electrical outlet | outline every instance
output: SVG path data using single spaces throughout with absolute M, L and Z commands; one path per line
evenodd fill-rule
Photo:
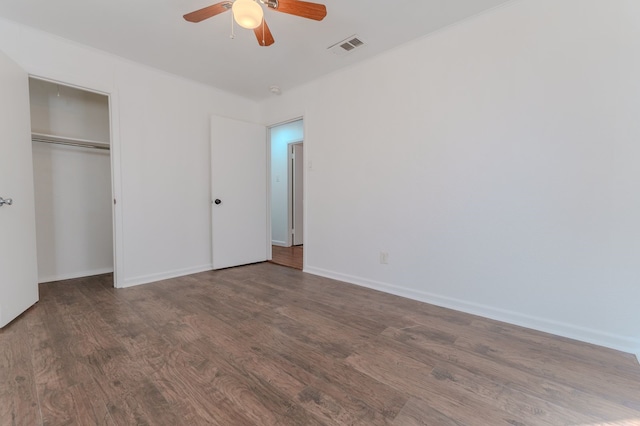
M 388 264 L 389 258 L 389 254 L 386 252 L 380 252 L 380 263 L 383 264 Z

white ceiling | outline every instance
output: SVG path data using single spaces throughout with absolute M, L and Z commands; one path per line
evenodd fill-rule
M 1 0 L 0 16 L 87 45 L 249 98 L 259 100 L 271 96 L 269 86 L 278 85 L 283 92 L 334 71 L 512 0 L 319 0 L 327 6 L 327 17 L 319 22 L 265 9 L 265 18 L 275 38 L 275 44 L 269 47 L 260 47 L 252 31 L 235 26 L 235 39 L 231 39 L 231 13 L 227 12 L 196 24 L 184 21 L 181 15 L 218 2 L 214 0 Z M 345 56 L 338 56 L 328 51 L 328 47 L 356 33 L 367 44 Z

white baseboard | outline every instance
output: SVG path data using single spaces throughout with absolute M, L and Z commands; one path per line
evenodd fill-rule
M 640 363 L 640 341 L 629 337 L 611 334 L 566 323 L 526 315 L 516 312 L 420 291 L 359 277 L 308 266 L 304 272 L 341 281 L 431 304 L 508 323 L 568 338 L 602 346 L 636 355 Z
M 287 242 L 282 241 L 272 240 L 272 245 L 284 247 L 288 247 Z
M 63 274 L 59 274 L 40 277 L 38 277 L 38 283 L 45 283 L 65 280 L 85 277 L 111 273 L 114 271 L 113 266 L 108 268 L 103 268 L 85 271 L 76 272 Z
M 153 274 L 129 278 L 125 278 L 119 288 L 125 288 L 173 278 L 208 271 L 213 269 L 212 263 L 200 266 L 180 269 Z

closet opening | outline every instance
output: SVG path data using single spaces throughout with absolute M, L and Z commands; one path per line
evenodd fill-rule
M 114 260 L 113 203 L 109 96 L 53 82 L 30 77 L 29 82 L 34 173 L 38 282 L 42 283 L 105 274 L 107 279 L 113 285 Z

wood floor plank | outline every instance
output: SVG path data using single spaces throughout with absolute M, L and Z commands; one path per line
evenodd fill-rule
M 166 313 L 165 317 L 175 321 L 177 317 L 183 317 L 185 327 L 203 335 L 211 332 L 213 341 L 207 344 L 208 354 L 212 362 L 217 365 L 216 374 L 210 378 L 210 385 L 219 386 L 210 389 L 205 396 L 190 388 L 187 381 L 180 380 L 180 376 L 172 372 L 174 367 L 168 364 L 155 373 L 154 377 L 165 385 L 163 390 L 175 400 L 178 394 L 174 389 L 179 386 L 183 397 L 188 394 L 192 406 L 200 405 L 200 409 L 194 415 L 197 419 L 224 424 L 256 424 L 257 419 L 266 424 L 279 424 L 282 417 L 296 424 L 312 424 L 316 423 L 293 404 L 289 403 L 286 412 L 265 416 L 265 409 L 259 401 L 253 400 L 250 392 L 241 389 L 262 386 L 264 393 L 273 396 L 279 394 L 264 380 L 249 379 L 249 370 L 244 367 L 243 358 L 247 355 L 246 348 L 221 358 L 220 351 L 231 350 L 239 345 L 235 342 L 243 337 L 232 327 L 228 326 L 230 316 L 242 320 L 245 316 L 245 310 L 240 307 L 235 307 L 231 300 L 222 298 L 226 303 L 210 298 L 196 297 L 192 300 L 189 288 L 184 288 L 182 293 L 185 299 L 175 304 L 171 310 Z M 227 404 L 227 418 L 220 412 L 208 414 L 207 406 L 211 407 L 213 402 L 218 403 L 221 397 Z M 186 318 L 182 305 L 187 306 L 197 314 Z M 207 399 L 212 395 L 217 395 L 217 402 Z M 263 412 L 261 416 L 250 411 L 252 405 L 257 413 Z M 205 315 L 212 310 L 216 310 L 216 315 Z M 238 368 L 244 373 L 244 380 L 238 372 Z M 192 350 L 195 342 L 189 341 Z M 164 379 L 168 374 L 172 380 Z M 219 364 L 224 364 L 225 368 L 220 368 Z M 188 371 L 184 367 L 179 371 Z M 214 326 L 209 326 L 213 322 Z
M 0 331 L 0 341 L 3 345 L 0 351 L 0 425 L 38 425 L 42 423 L 39 405 L 35 385 L 35 379 L 31 359 L 27 322 L 35 314 L 33 308 L 21 316 L 20 320 L 14 321 Z
M 73 347 L 78 339 L 74 338 L 71 322 L 71 306 L 75 301 L 69 300 L 69 304 L 46 304 L 39 306 L 37 311 L 38 317 L 28 322 L 32 342 L 34 342 L 31 356 L 39 402 L 39 407 L 44 425 L 72 423 L 99 424 L 111 424 L 111 419 L 102 400 L 98 399 L 87 399 L 86 395 L 92 393 L 94 387 L 93 378 L 88 370 L 75 358 Z M 55 322 L 48 319 L 52 316 L 57 317 Z
M 293 270 L 289 273 L 286 268 L 279 267 L 278 273 L 288 274 L 286 280 L 278 279 L 277 275 L 270 277 L 266 274 L 250 278 L 249 282 L 256 285 L 264 285 L 282 289 L 297 297 L 293 300 L 306 299 L 330 306 L 334 309 L 345 313 L 358 312 L 358 316 L 390 326 L 394 326 L 399 328 L 416 325 L 412 320 L 407 318 L 407 311 L 394 305 L 402 298 L 388 295 L 390 299 L 386 301 L 373 299 L 362 296 L 366 294 L 366 289 L 356 287 L 356 289 L 348 288 L 348 291 L 356 290 L 350 294 L 342 289 L 340 282 L 312 276 Z
M 407 396 L 349 366 L 341 357 L 328 356 L 327 353 L 296 338 L 276 330 L 263 339 L 256 340 L 258 347 L 253 349 L 260 352 L 263 360 L 267 358 L 274 369 L 285 371 L 310 387 L 297 397 L 305 402 L 309 400 L 327 410 L 334 410 L 342 416 L 352 418 L 345 424 L 367 424 L 371 425 L 386 424 L 388 420 L 393 419 L 408 400 Z M 348 415 L 342 412 L 349 411 Z M 332 401 L 328 405 L 327 400 Z
M 211 271 L 126 289 L 113 289 L 110 274 L 40 285 L 40 302 L 0 333 L 0 425 L 80 424 L 151 425 L 412 425 L 628 425 L 640 424 L 640 366 L 631 355 L 421 303 L 268 263 Z
M 610 380 L 613 375 L 601 369 L 597 369 L 567 360 L 563 360 L 556 356 L 557 352 L 549 353 L 535 345 L 523 344 L 519 340 L 510 339 L 506 340 L 500 336 L 496 336 L 490 341 L 483 337 L 476 334 L 469 334 L 456 339 L 456 346 L 478 353 L 495 360 L 504 365 L 511 366 L 568 386 L 577 390 L 591 389 L 599 397 L 613 401 L 625 401 L 627 395 L 640 391 L 640 387 L 637 381 L 622 376 L 616 380 Z M 504 350 L 507 340 L 509 345 L 508 350 Z M 636 401 L 629 401 L 632 405 Z
M 274 245 L 272 248 L 272 263 L 297 269 L 302 271 L 303 267 L 303 246 L 299 246 L 283 247 Z
M 52 298 L 61 301 L 56 305 L 60 309 L 67 333 L 66 343 L 67 359 L 73 360 L 78 372 L 82 372 L 80 384 L 93 389 L 91 402 L 99 407 L 105 405 L 110 417 L 118 424 L 153 424 L 175 418 L 153 384 L 147 377 L 153 370 L 141 359 L 131 355 L 114 332 L 109 320 L 114 318 L 109 309 L 109 298 L 102 298 L 100 306 L 101 310 L 87 309 L 87 307 L 97 308 L 84 293 L 86 284 L 82 278 L 76 286 L 65 283 L 58 283 Z M 72 412 L 73 401 L 68 401 L 70 388 L 62 386 L 53 388 L 44 393 L 43 408 L 53 424 L 60 423 L 66 413 Z M 76 420 L 87 413 L 80 410 L 76 416 Z M 130 309 L 121 309 L 120 313 L 126 316 Z M 90 282 L 94 288 L 96 283 Z M 76 378 L 80 373 L 72 375 Z M 45 404 L 50 400 L 53 404 Z M 62 398 L 67 396 L 67 402 Z
M 474 330 L 476 335 L 483 335 L 511 342 L 519 341 L 521 345 L 532 347 L 546 352 L 546 357 L 551 357 L 561 363 L 568 363 L 577 364 L 585 368 L 592 368 L 630 380 L 640 381 L 640 372 L 637 368 L 638 360 L 631 354 L 621 354 L 620 362 L 612 364 L 610 362 L 611 350 L 586 343 L 553 335 L 546 333 L 517 326 L 487 319 L 478 319 L 471 321 L 470 326 Z
M 335 400 L 331 393 L 323 393 L 323 389 L 314 388 L 318 381 L 310 374 L 299 374 L 300 368 L 291 365 L 268 345 L 274 345 L 285 348 L 287 353 L 295 351 L 298 344 L 293 342 L 294 338 L 288 338 L 284 341 L 275 339 L 274 333 L 278 333 L 279 337 L 285 336 L 275 329 L 271 329 L 266 342 L 259 337 L 255 337 L 251 340 L 208 344 L 209 348 L 215 347 L 227 362 L 254 380 L 265 381 L 279 389 L 290 400 L 303 407 L 316 418 L 329 424 L 358 424 L 361 413 L 344 408 L 344 404 L 354 409 L 353 396 L 345 403 L 346 397 Z M 305 352 L 312 349 L 308 347 L 304 347 Z M 208 339 L 218 340 L 217 336 Z M 367 424 L 378 424 L 369 422 Z
M 473 351 L 462 350 L 453 344 L 443 344 L 429 339 L 430 331 L 423 332 L 420 326 L 400 330 L 392 328 L 383 331 L 382 338 L 389 337 L 403 345 L 402 352 L 409 357 L 420 360 L 427 359 L 438 367 L 443 363 L 461 368 L 475 374 L 480 374 L 484 377 L 497 383 L 501 383 L 519 392 L 533 396 L 543 401 L 547 401 L 561 409 L 577 413 L 575 417 L 579 419 L 589 418 L 594 419 L 611 419 L 611 413 L 617 413 L 631 419 L 637 415 L 635 411 L 571 387 L 528 372 L 516 367 L 504 364 Z
M 452 419 L 464 423 L 472 419 L 478 424 L 497 425 L 510 425 L 517 419 L 508 413 L 501 410 L 496 406 L 487 406 L 481 399 L 443 383 L 430 374 L 433 367 L 404 357 L 385 349 L 379 352 L 379 356 L 372 356 L 370 351 L 366 355 L 354 354 L 347 358 L 348 363 L 363 373 L 398 390 L 403 389 L 414 397 L 418 397 L 430 406 Z M 530 418 L 529 421 L 533 424 L 542 424 Z M 439 389 L 439 392 L 432 392 L 431 389 Z
M 261 323 L 247 322 L 247 334 L 254 333 L 252 340 L 245 340 L 252 345 L 243 344 L 242 338 L 232 336 L 238 331 L 245 329 L 245 324 L 241 324 L 237 329 L 229 329 L 222 323 L 218 323 L 211 331 L 209 339 L 213 339 L 215 348 L 224 348 L 232 353 L 227 357 L 243 364 L 250 363 L 246 369 L 255 372 L 264 371 L 269 380 L 288 384 L 280 386 L 286 389 L 290 397 L 295 399 L 309 410 L 325 420 L 329 412 L 339 420 L 351 424 L 385 424 L 376 420 L 376 410 L 367 409 L 366 403 L 356 398 L 361 389 L 379 395 L 380 401 L 369 392 L 366 397 L 378 402 L 376 408 L 381 407 L 384 414 L 397 413 L 407 399 L 401 400 L 399 407 L 392 407 L 398 400 L 397 395 L 391 395 L 390 390 L 382 391 L 380 383 L 374 384 L 359 377 L 360 381 L 366 383 L 364 387 L 349 388 L 348 395 L 334 387 L 327 389 L 327 383 L 319 383 L 319 379 L 298 365 L 309 365 L 309 358 L 315 360 L 314 365 L 322 365 L 326 359 L 343 358 L 346 352 L 342 351 L 335 352 L 333 347 L 328 350 L 326 345 L 334 345 L 329 337 L 322 342 L 317 331 L 310 335 L 303 324 L 313 324 L 313 330 L 318 328 L 307 316 L 300 315 L 297 319 L 273 314 L 278 312 L 277 304 L 263 306 L 272 310 L 270 315 L 263 315 Z M 326 377 L 330 370 L 335 381 L 343 380 L 346 376 L 336 373 L 341 369 L 334 364 L 316 370 L 319 376 Z M 310 356 L 310 352 L 315 348 L 323 356 Z M 305 354 L 303 358 L 295 359 L 295 352 Z M 206 327 L 208 324 L 191 324 L 196 328 Z M 285 355 L 278 352 L 281 348 L 285 348 Z M 268 335 L 266 341 L 261 338 Z M 275 381 L 274 375 L 280 379 Z M 292 378 L 298 377 L 300 382 Z M 295 361 L 291 364 L 292 356 Z
M 53 389 L 45 393 L 44 398 L 41 402 L 45 413 L 44 425 L 72 424 L 87 425 L 114 425 L 116 424 L 109 413 L 107 407 L 100 399 L 95 397 L 97 389 L 94 383 L 79 384 L 63 389 Z M 86 397 L 89 395 L 94 395 L 94 397 Z
M 423 426 L 432 425 L 455 426 L 465 426 L 465 424 L 446 416 L 440 412 L 429 406 L 427 402 L 412 398 L 407 403 L 402 410 L 394 420 L 392 425 L 401 426 Z
M 255 424 L 275 425 L 280 424 L 291 424 L 320 425 L 324 423 L 302 407 L 298 402 L 287 397 L 286 392 L 274 384 L 283 382 L 272 372 L 265 376 L 256 373 L 257 362 L 255 355 L 239 346 L 233 345 L 229 346 L 218 346 L 212 362 L 220 368 L 211 383 L 234 404 L 237 408 Z M 191 345 L 191 351 L 205 355 L 205 351 L 211 353 L 211 345 L 204 339 L 199 345 L 197 341 Z
M 162 394 L 181 414 L 182 421 L 186 424 L 209 424 L 213 425 L 246 424 L 251 424 L 251 420 L 222 393 L 215 387 L 214 380 L 221 374 L 221 370 L 216 364 L 215 360 L 204 358 L 180 346 L 172 348 L 166 355 L 169 360 L 152 375 L 154 382 Z

